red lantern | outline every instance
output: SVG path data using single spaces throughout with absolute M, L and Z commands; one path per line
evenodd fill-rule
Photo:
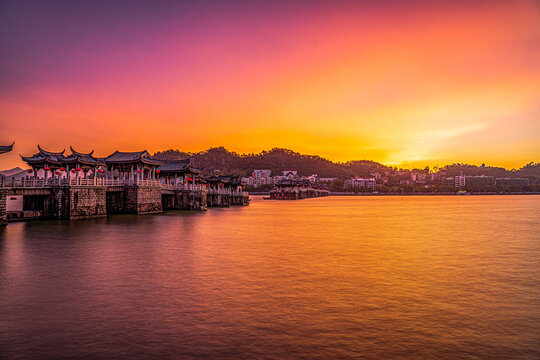
M 159 173 L 160 173 L 160 170 L 157 170 L 154 172 Z
M 222 187 L 224 185 L 220 183 L 219 186 L 220 187 Z
M 77 171 L 74 169 L 72 169 L 71 172 L 74 173 Z
M 58 170 L 63 171 L 67 170 L 66 169 L 62 167 Z
M 245 189 L 245 186 L 242 186 L 242 189 Z
M 49 169 L 50 171 L 50 167 L 44 167 L 44 170 L 48 171 Z
M 103 169 L 99 169 L 98 172 L 100 173 L 104 173 L 104 170 Z
M 143 171 L 144 170 L 139 170 L 141 169 L 137 170 L 138 173 L 142 173 Z
M 79 168 L 76 168 L 76 171 L 81 171 L 83 169 Z
M 33 169 L 28 169 L 27 171 L 28 173 L 32 173 L 33 171 Z
M 144 180 L 147 180 L 147 177 L 144 177 Z
M 194 179 L 197 181 L 199 181 L 199 178 Z
M 60 174 L 60 171 L 55 171 L 55 174 L 58 175 Z

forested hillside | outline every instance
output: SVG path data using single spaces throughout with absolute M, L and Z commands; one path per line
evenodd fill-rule
M 284 170 L 296 170 L 301 177 L 317 173 L 319 177 L 332 177 L 349 178 L 353 176 L 368 176 L 372 173 L 396 170 L 397 169 L 369 160 L 350 161 L 345 163 L 334 162 L 316 155 L 304 155 L 284 148 L 276 148 L 256 154 L 240 154 L 229 151 L 223 147 L 215 147 L 207 150 L 195 153 L 184 152 L 172 149 L 155 153 L 154 156 L 160 159 L 166 160 L 185 159 L 189 157 L 193 158 L 195 166 L 202 169 L 205 174 L 209 174 L 218 169 L 227 174 L 232 174 L 249 177 L 254 169 L 271 169 L 273 174 L 279 174 Z M 530 163 L 519 170 L 508 170 L 498 167 L 484 167 L 466 164 L 456 164 L 448 165 L 438 169 L 445 172 L 447 176 L 463 175 L 485 175 L 497 177 L 512 176 L 540 176 L 540 163 Z

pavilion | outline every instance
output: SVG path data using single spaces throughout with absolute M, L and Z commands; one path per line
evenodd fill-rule
M 157 167 L 156 172 L 162 180 L 163 178 L 167 184 L 173 184 L 175 185 L 179 183 L 184 184 L 200 184 L 205 182 L 200 176 L 201 170 L 194 167 L 192 163 L 192 159 L 190 157 L 189 159 L 170 161 L 171 162 L 166 162 Z
M 211 190 L 212 189 L 218 190 L 220 188 L 233 191 L 241 191 L 246 186 L 241 183 L 239 176 L 227 175 L 218 175 L 206 178 Z
M 34 177 L 37 178 L 37 172 L 42 169 L 44 173 L 44 179 L 47 180 L 50 171 L 53 177 L 79 177 L 79 173 L 86 177 L 91 173 L 94 178 L 100 176 L 109 179 L 118 179 L 127 180 L 133 183 L 139 180 L 156 180 L 157 176 L 156 170 L 163 162 L 152 157 L 146 150 L 135 152 L 122 152 L 116 151 L 112 154 L 104 158 L 93 157 L 93 150 L 88 153 L 82 153 L 70 147 L 71 151 L 70 155 L 64 155 L 65 149 L 60 152 L 53 152 L 42 149 L 38 144 L 38 152 L 30 156 L 26 157 L 21 155 L 22 160 L 29 164 L 32 169 L 28 171 L 34 173 Z
M 107 178 L 112 178 L 116 176 L 120 179 L 129 180 L 133 182 L 140 180 L 156 180 L 157 176 L 156 177 L 158 167 L 163 164 L 163 161 L 154 158 L 145 150 L 141 151 L 135 152 L 122 152 L 116 151 L 104 159 L 104 161 L 107 167 Z
M 65 156 L 65 149 L 60 152 L 53 152 L 42 149 L 38 144 L 38 152 L 29 157 L 21 156 L 22 160 L 26 162 L 32 169 L 28 171 L 34 174 L 34 178 L 37 178 L 37 174 L 39 170 L 43 170 L 45 181 L 51 171 L 53 177 L 63 177 L 70 178 L 72 173 L 77 178 L 81 171 L 85 178 L 90 171 L 96 176 L 96 172 L 104 172 L 98 167 L 105 166 L 103 159 L 93 157 L 93 151 L 89 153 L 81 153 L 76 151 L 71 147 L 72 154 Z

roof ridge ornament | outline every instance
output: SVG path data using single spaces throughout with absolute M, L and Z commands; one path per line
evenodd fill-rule
M 40 153 L 42 153 L 48 155 L 63 155 L 65 151 L 65 149 L 64 149 L 60 152 L 53 152 L 47 151 L 41 148 L 39 144 L 37 146 Z
M 76 151 L 70 144 L 70 149 L 73 154 L 81 156 L 87 155 L 85 156 L 92 156 L 94 152 L 94 148 L 90 153 L 83 153 Z

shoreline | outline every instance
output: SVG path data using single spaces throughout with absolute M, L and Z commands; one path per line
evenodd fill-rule
M 453 192 L 427 193 L 418 193 L 420 192 L 412 193 L 363 193 L 343 192 L 330 192 L 330 196 L 457 196 L 473 196 L 480 195 L 484 196 L 503 195 L 540 195 L 540 192 L 516 192 L 508 193 L 486 192 L 472 192 L 467 195 L 458 195 L 457 193 Z M 252 196 L 268 196 L 270 192 L 250 192 L 249 195 Z
M 329 196 L 469 196 L 480 195 L 484 196 L 503 195 L 540 195 L 540 192 L 516 192 L 508 193 L 486 192 L 471 192 L 466 195 L 460 195 L 454 192 L 427 193 L 419 193 L 421 192 L 413 193 L 357 193 L 357 194 L 350 192 L 331 192 Z

